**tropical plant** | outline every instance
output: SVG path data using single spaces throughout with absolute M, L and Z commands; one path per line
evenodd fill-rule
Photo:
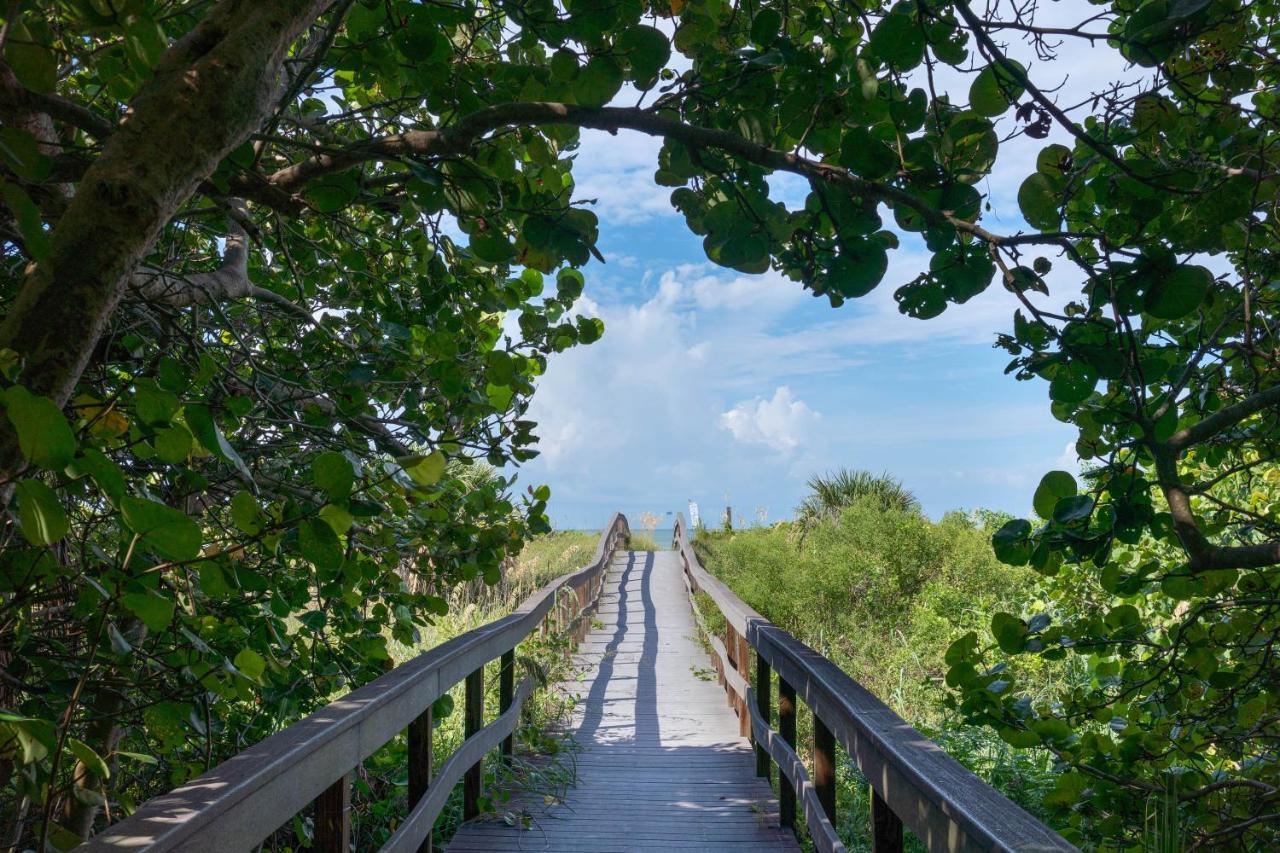
M 1045 479 L 1034 503 L 1045 523 L 1012 522 L 995 539 L 1002 557 L 1052 574 L 1063 561 L 1113 580 L 1113 544 L 1150 547 L 1160 568 L 1143 576 L 1159 606 L 1233 589 L 1231 607 L 1191 608 L 1189 633 L 1227 643 L 1216 623 L 1267 625 L 1280 576 L 1280 537 L 1237 487 L 1275 458 L 1279 425 L 1275 216 L 1280 34 L 1275 0 L 1121 0 L 1082 11 L 1079 25 L 1041 24 L 1036 3 L 973 9 L 966 0 L 852 4 L 686 0 L 426 4 L 407 0 L 70 0 L 48 3 L 9 2 L 0 31 L 0 161 L 3 165 L 0 492 L 10 512 L 0 576 L 0 636 L 7 743 L 0 768 L 8 824 L 60 844 L 90 832 L 117 788 L 123 736 L 135 738 L 170 762 L 148 774 L 152 790 L 181 780 L 243 741 L 225 736 L 229 708 L 258 708 L 237 738 L 252 739 L 384 664 L 384 630 L 408 636 L 442 606 L 438 596 L 405 592 L 397 569 L 404 558 L 441 583 L 496 574 L 529 529 L 545 528 L 545 488 L 531 493 L 523 522 L 512 522 L 510 486 L 471 490 L 444 472 L 450 457 L 520 462 L 535 453 L 527 399 L 550 354 L 599 337 L 599 321 L 570 316 L 599 230 L 570 176 L 580 128 L 639 131 L 663 139 L 656 175 L 714 262 L 748 273 L 773 268 L 838 305 L 879 285 L 902 231 L 920 235 L 929 267 L 893 293 L 903 313 L 928 319 L 1000 282 L 1022 305 L 1002 341 L 1018 378 L 1047 380 L 1053 413 L 1079 428 L 1078 451 L 1107 472 L 1084 494 L 1060 471 Z M 1182 773 L 1199 843 L 1271 831 L 1271 760 Z M 1000 233 L 983 220 L 985 183 L 1007 137 L 1048 138 L 1016 195 L 1028 228 Z M 1058 60 L 1083 43 L 1117 53 L 1147 73 L 1057 100 Z M 1269 744 L 1279 724 L 1280 689 L 1210 694 L 1216 723 Z M 1124 645 L 1163 629 L 1124 610 L 1098 631 Z M 1103 777 L 1127 794 L 1148 791 L 1131 746 Z M 802 205 L 777 200 L 771 178 L 785 171 L 809 186 Z M 1202 653 L 1177 640 L 1171 659 L 1186 678 Z M 968 93 L 938 91 L 940 72 L 973 74 Z M 1038 58 L 1034 70 L 1010 57 L 1006 40 L 1022 38 Z M 630 106 L 608 106 L 627 83 Z M 1130 822 L 1101 826 L 1132 839 Z
M 887 472 L 879 475 L 863 470 L 850 470 L 842 468 L 832 473 L 815 475 L 808 480 L 809 494 L 803 498 L 795 513 L 797 525 L 802 535 L 822 523 L 837 519 L 844 509 L 868 497 L 883 510 L 916 513 L 920 512 L 920 505 L 915 495 Z
M 1052 790 L 1057 777 L 1047 753 L 1017 750 L 986 729 L 962 726 L 944 706 L 945 693 L 937 688 L 947 669 L 944 657 L 949 640 L 983 628 L 994 613 L 1022 605 L 1041 582 L 1036 575 L 999 563 L 989 549 L 990 532 L 963 513 L 950 513 L 936 523 L 917 512 L 883 507 L 869 495 L 850 504 L 840 515 L 821 523 L 801 542 L 782 525 L 700 534 L 694 545 L 704 566 L 754 608 L 825 655 L 989 783 L 1039 814 L 1045 812 L 1041 797 Z M 838 829 L 851 850 L 868 850 L 867 784 L 842 752 L 838 770 Z M 1065 682 L 1063 664 L 1041 664 L 1035 674 L 1044 696 Z M 699 599 L 699 609 L 710 630 L 723 630 L 723 619 L 709 598 Z M 801 715 L 801 742 L 805 742 L 812 716 Z
M 1026 619 L 1004 610 L 990 615 L 991 646 L 975 630 L 956 640 L 947 651 L 947 684 L 955 689 L 951 703 L 969 722 L 991 727 L 1012 746 L 1050 750 L 1063 771 L 1044 801 L 1069 819 L 1078 838 L 1109 843 L 1128 838 L 1152 850 L 1202 846 L 1232 849 L 1271 849 L 1280 839 L 1269 815 L 1280 780 L 1275 741 L 1267 732 L 1276 721 L 1271 707 L 1278 684 L 1274 646 L 1280 638 L 1280 609 L 1266 573 L 1234 570 L 1190 571 L 1183 551 L 1168 541 L 1146 534 L 1133 543 L 1117 542 L 1102 569 L 1085 560 L 1065 561 L 1052 567 Z M 1235 472 L 1203 466 L 1197 476 L 1205 480 L 1221 478 L 1222 494 L 1255 516 L 1248 529 L 1232 529 L 1233 508 L 1207 508 L 1207 522 L 1240 541 L 1274 535 L 1280 500 L 1280 470 L 1274 466 Z M 1047 693 L 1039 675 L 1046 662 L 1078 661 L 1086 677 Z M 1008 545 L 997 532 L 997 552 L 1008 562 Z

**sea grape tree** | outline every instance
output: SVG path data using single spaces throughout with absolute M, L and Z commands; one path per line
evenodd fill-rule
M 408 0 L 66 0 L 8 3 L 0 33 L 0 164 L 3 178 L 0 479 L 9 512 L 0 578 L 0 784 L 14 836 L 62 844 L 91 833 L 104 811 L 182 780 L 252 739 L 382 666 L 387 634 L 410 640 L 451 582 L 491 573 L 527 531 L 545 526 L 546 489 L 532 489 L 518 515 L 507 479 L 477 485 L 456 472 L 470 459 L 518 463 L 533 454 L 535 425 L 522 416 L 547 355 L 599 337 L 599 322 L 571 317 L 600 228 L 571 176 L 581 128 L 645 133 L 663 140 L 655 176 L 714 262 L 747 273 L 774 269 L 836 305 L 888 285 L 903 313 L 926 320 L 995 286 L 1021 305 L 1001 341 L 1019 378 L 1046 380 L 1053 413 L 1078 427 L 1090 482 L 1052 473 L 1035 496 L 1040 522 L 1012 521 L 994 539 L 1002 558 L 1047 573 L 1079 574 L 1103 612 L 1087 637 L 1052 614 L 994 626 L 1005 654 L 1088 655 L 1097 676 L 1064 703 L 1037 706 L 981 658 L 992 653 L 977 637 L 954 650 L 957 707 L 1021 744 L 1051 747 L 1067 769 L 1060 799 L 1081 832 L 1132 838 L 1142 815 L 1122 804 L 1157 791 L 1193 814 L 1191 837 L 1231 843 L 1274 822 L 1276 693 L 1271 652 L 1280 545 L 1273 505 L 1253 485 L 1274 462 L 1277 412 L 1274 243 L 1277 6 L 1271 2 L 1128 0 L 1082 8 L 1078 25 L 1041 25 L 1035 4 L 759 2 L 693 0 L 412 2 Z M 1044 140 L 1015 193 L 1026 227 L 1002 230 L 984 224 L 991 174 L 1003 151 L 1023 149 Z M 1120 53 L 1134 73 L 1087 94 L 1055 88 L 1079 44 Z M 909 281 L 881 282 L 904 234 L 930 252 L 929 266 Z M 1211 740 L 1180 740 L 1192 679 L 1210 703 L 1194 713 Z M 776 192 L 782 172 L 808 187 L 794 204 Z

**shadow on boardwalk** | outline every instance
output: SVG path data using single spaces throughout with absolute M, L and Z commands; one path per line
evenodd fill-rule
M 608 853 L 678 849 L 715 853 L 800 850 L 791 833 L 778 827 L 776 802 L 765 780 L 756 777 L 754 756 L 747 741 L 737 735 L 738 723 L 717 683 L 697 675 L 709 663 L 696 638 L 696 629 L 675 555 L 671 552 L 623 552 L 614 557 L 596 615 L 601 625 L 586 636 L 575 658 L 582 668 L 583 682 L 561 687 L 578 697 L 571 734 L 576 746 L 577 783 L 561 801 L 547 806 L 540 794 L 519 795 L 505 808 L 529 815 L 530 830 L 488 818 L 464 825 L 447 848 L 454 853 L 508 850 Z

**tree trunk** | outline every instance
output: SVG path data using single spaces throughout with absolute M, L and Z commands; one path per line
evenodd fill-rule
M 262 123 L 272 109 L 284 57 L 290 46 L 330 0 L 221 0 L 193 30 L 175 43 L 156 66 L 154 77 L 134 98 L 123 121 L 77 186 L 75 194 L 52 231 L 47 256 L 28 266 L 23 286 L 0 327 L 0 347 L 16 350 L 23 363 L 19 381 L 32 391 L 65 406 L 130 278 L 166 224 L 222 159 Z M 10 482 L 22 465 L 14 434 L 7 428 L 0 432 L 0 478 Z

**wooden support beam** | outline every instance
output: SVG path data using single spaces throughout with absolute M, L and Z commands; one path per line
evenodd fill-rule
M 778 721 L 778 730 L 783 740 L 794 749 L 796 744 L 796 689 L 780 676 L 779 680 Z M 795 830 L 796 800 L 792 779 L 780 778 L 779 792 L 780 822 L 785 827 Z
M 347 773 L 318 796 L 315 801 L 313 850 L 319 853 L 349 853 L 351 837 L 350 826 L 350 810 L 351 774 Z
M 433 754 L 433 710 L 429 707 L 411 723 L 408 730 L 408 804 L 410 811 L 426 794 L 431 783 Z M 419 849 L 419 853 L 433 853 L 432 835 L 429 830 Z
M 515 654 L 514 648 L 501 656 L 499 678 L 499 712 L 506 712 L 511 706 L 514 694 Z M 514 735 L 509 735 L 501 742 L 500 753 L 502 760 L 505 764 L 510 764 L 513 755 Z
M 814 785 L 820 802 L 827 817 L 832 824 L 836 826 L 836 781 L 835 740 L 833 731 L 814 713 L 814 753 L 813 757 L 814 775 Z
M 903 853 L 903 824 L 901 820 L 875 790 L 871 789 L 870 793 L 871 799 L 870 805 L 872 834 L 872 853 Z
M 771 669 L 767 661 L 756 655 L 756 675 L 755 690 L 757 706 L 761 716 L 766 722 L 770 721 L 772 685 Z M 767 749 L 758 741 L 755 746 L 756 756 L 756 775 L 771 780 L 771 760 Z
M 483 727 L 484 683 L 484 668 L 483 664 L 465 678 L 465 696 L 464 733 L 466 738 L 472 737 Z M 464 789 L 463 820 L 475 819 L 480 813 L 479 806 L 482 784 L 483 758 L 468 769 L 464 777 Z
M 737 633 L 738 648 L 736 653 L 737 669 L 744 685 L 749 684 L 751 679 L 750 666 L 750 646 L 745 636 Z M 750 716 L 747 705 L 747 699 L 744 688 L 743 695 L 738 696 L 738 711 L 740 726 L 740 736 L 749 738 L 751 734 Z

